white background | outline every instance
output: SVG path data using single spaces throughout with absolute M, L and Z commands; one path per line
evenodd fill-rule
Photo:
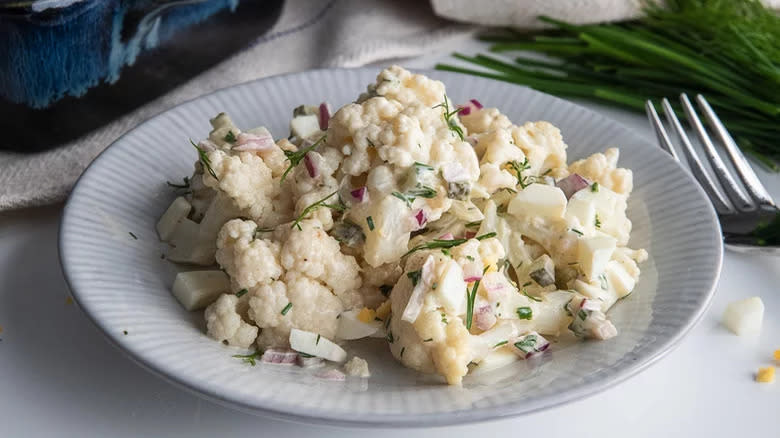
M 780 435 L 780 382 L 770 385 L 753 382 L 756 368 L 772 364 L 772 352 L 780 346 L 780 257 L 752 256 L 726 252 L 720 284 L 707 315 L 676 349 L 644 372 L 604 392 L 570 404 L 513 419 L 451 428 L 395 430 L 385 429 L 345 429 L 289 423 L 237 412 L 204 400 L 141 369 L 108 343 L 71 301 L 58 264 L 57 236 L 61 205 L 0 214 L 0 377 L 0 437 L 171 437 L 256 436 L 377 437 L 402 436 L 409 438 L 445 435 L 452 437 L 533 435 L 547 437 L 666 437 L 725 436 L 771 437 Z M 755 295 L 761 296 L 767 308 L 763 330 L 759 337 L 743 338 L 730 334 L 718 322 L 728 302 Z M 645 117 L 591 104 L 585 104 L 636 129 L 637 135 L 652 137 Z M 774 197 L 780 201 L 780 174 L 759 173 Z M 447 58 L 447 50 L 430 57 L 403 62 L 405 66 L 421 68 Z M 467 42 L 457 49 L 469 53 L 481 48 L 476 42 Z

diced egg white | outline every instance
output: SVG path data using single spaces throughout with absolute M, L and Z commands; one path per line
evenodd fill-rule
M 301 330 L 293 328 L 290 333 L 289 341 L 292 349 L 298 352 L 318 357 L 335 362 L 344 362 L 348 354 L 341 347 L 328 339 L 316 333 Z
M 191 311 L 204 308 L 210 304 L 218 298 L 220 294 L 230 291 L 230 282 L 228 276 L 223 271 L 217 270 L 207 270 L 205 271 L 197 271 L 181 272 L 177 274 L 172 289 L 172 293 L 186 310 Z
M 509 214 L 518 217 L 529 215 L 558 218 L 563 218 L 567 205 L 566 197 L 562 190 L 556 187 L 542 184 L 531 184 L 524 189 L 518 192 L 510 202 L 507 210 Z

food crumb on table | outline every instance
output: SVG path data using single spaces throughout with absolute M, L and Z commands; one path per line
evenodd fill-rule
M 756 375 L 756 381 L 760 383 L 773 383 L 775 378 L 775 367 L 769 366 L 767 367 L 759 368 L 759 369 Z
M 72 305 L 74 302 L 72 297 L 71 296 L 67 296 L 65 301 L 66 303 L 66 305 Z
M 344 366 L 344 370 L 348 375 L 356 377 L 366 378 L 370 377 L 370 372 L 368 366 L 367 361 L 357 356 L 355 356 L 347 362 Z

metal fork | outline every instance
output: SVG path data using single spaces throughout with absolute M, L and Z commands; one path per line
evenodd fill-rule
M 750 252 L 766 252 L 780 255 L 780 246 L 760 245 L 752 233 L 760 224 L 767 224 L 774 220 L 780 220 L 780 213 L 774 201 L 760 181 L 729 133 L 704 97 L 700 94 L 696 96 L 697 103 L 709 126 L 726 151 L 727 155 L 742 183 L 741 187 L 725 164 L 716 150 L 712 139 L 703 125 L 687 95 L 683 93 L 680 97 L 680 101 L 689 122 L 703 146 L 703 150 L 720 185 L 715 182 L 706 171 L 685 130 L 681 124 L 668 100 L 664 98 L 661 103 L 667 120 L 676 133 L 693 175 L 708 195 L 719 217 L 726 246 L 737 251 Z M 680 163 L 680 159 L 666 130 L 657 113 L 652 101 L 648 100 L 645 106 L 648 117 L 654 129 L 661 147 Z

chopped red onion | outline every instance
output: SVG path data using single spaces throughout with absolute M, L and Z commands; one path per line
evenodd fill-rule
M 269 135 L 259 135 L 248 133 L 240 133 L 237 139 L 236 145 L 232 147 L 232 150 L 239 151 L 261 151 L 274 149 L 275 145 L 273 138 Z
M 329 122 L 331 116 L 329 107 L 327 103 L 324 102 L 319 105 L 319 124 L 320 130 L 325 131 L 327 130 Z
M 316 165 L 310 153 L 304 156 L 304 163 L 308 173 L 311 178 L 317 178 L 319 175 L 319 170 Z
M 469 106 L 460 106 L 459 109 L 460 107 L 459 115 L 465 115 L 463 116 L 469 115 L 471 111 L 471 107 Z
M 360 203 L 365 202 L 368 200 L 368 191 L 366 187 L 365 186 L 354 190 L 350 191 L 350 195 L 354 198 Z
M 606 340 L 611 338 L 617 335 L 617 330 L 615 326 L 608 320 L 599 320 L 597 324 L 594 325 L 591 330 L 591 334 L 593 338 L 601 340 Z
M 474 317 L 474 323 L 478 329 L 484 331 L 489 329 L 493 327 L 497 321 L 497 319 L 492 310 L 492 307 L 489 305 L 483 305 L 475 312 Z
M 438 237 L 438 240 L 454 240 L 454 238 L 453 234 L 448 232 Z
M 465 277 L 464 280 L 467 283 L 476 282 L 474 281 L 481 280 L 481 277 L 479 276 L 468 276 L 470 277 Z
M 546 339 L 536 332 L 530 332 L 525 335 L 518 337 L 512 344 L 515 348 L 512 350 L 521 357 L 525 359 L 528 359 L 538 354 L 543 352 L 549 348 L 550 344 Z
M 417 222 L 417 225 L 422 229 L 427 222 L 427 217 L 425 214 L 424 210 L 420 209 L 414 216 Z
M 332 381 L 345 381 L 345 374 L 340 371 L 336 369 L 329 369 L 316 373 L 315 376 L 322 379 Z
M 477 234 L 476 232 L 472 231 L 466 231 L 465 236 L 465 238 L 469 239 L 474 238 Z
M 479 143 L 479 141 L 476 136 L 467 136 L 466 139 L 466 141 L 474 147 Z
M 483 106 L 478 100 L 474 99 L 470 99 L 470 103 L 475 107 L 480 110 L 483 109 Z
M 577 192 L 589 186 L 590 184 L 588 180 L 578 174 L 574 173 L 562 179 L 556 183 L 556 186 L 561 189 L 564 193 L 567 199 L 569 199 Z
M 288 350 L 274 349 L 270 348 L 265 350 L 263 354 L 260 359 L 261 363 L 265 363 L 287 365 L 291 365 L 296 363 L 298 355 L 298 353 L 292 350 Z

